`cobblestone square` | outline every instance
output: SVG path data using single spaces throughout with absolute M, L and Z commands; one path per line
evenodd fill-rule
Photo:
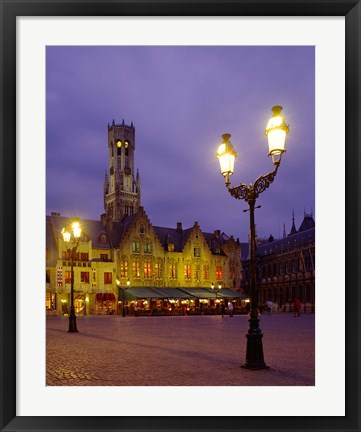
M 48 317 L 46 342 L 47 346 L 47 385 L 52 386 L 313 386 L 315 382 L 315 314 L 304 314 L 299 318 L 287 313 L 269 315 L 262 315 L 260 324 L 263 334 L 263 343 L 265 362 L 271 369 L 256 371 L 251 371 L 240 367 L 245 359 L 248 316 L 244 315 L 226 316 L 184 316 L 150 317 L 91 316 L 77 318 L 79 333 L 68 333 L 68 318 Z

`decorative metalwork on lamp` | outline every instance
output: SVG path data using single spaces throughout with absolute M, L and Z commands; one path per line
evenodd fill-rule
M 259 326 L 258 309 L 258 301 L 256 281 L 255 227 L 254 210 L 256 201 L 260 194 L 266 190 L 274 180 L 281 162 L 282 155 L 285 151 L 286 137 L 289 131 L 289 127 L 281 113 L 283 107 L 277 106 L 272 107 L 273 114 L 268 123 L 265 133 L 268 138 L 269 150 L 268 156 L 272 156 L 272 161 L 275 167 L 274 170 L 265 175 L 259 176 L 254 183 L 249 185 L 242 183 L 232 188 L 230 182 L 230 177 L 233 173 L 235 159 L 238 155 L 230 141 L 231 134 L 226 134 L 222 135 L 223 142 L 218 149 L 217 154 L 220 164 L 221 172 L 225 179 L 226 186 L 229 192 L 234 198 L 243 200 L 248 203 L 250 216 L 250 285 L 251 307 L 248 333 L 246 334 L 247 340 L 246 360 L 242 367 L 254 370 L 265 369 L 269 367 L 265 365 L 262 341 L 263 335 Z

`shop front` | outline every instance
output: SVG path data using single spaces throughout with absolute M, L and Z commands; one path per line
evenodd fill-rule
M 235 292 L 229 289 L 223 289 L 222 293 L 213 291 L 206 288 L 173 288 L 133 287 L 125 290 L 124 295 L 124 301 L 125 315 L 136 316 L 165 316 L 188 315 L 213 315 L 222 313 L 222 303 L 226 309 L 230 300 L 234 307 L 234 314 L 247 313 L 246 303 L 247 296 Z
M 117 308 L 115 295 L 112 293 L 96 293 L 95 300 L 95 314 L 100 315 L 112 315 L 116 314 Z

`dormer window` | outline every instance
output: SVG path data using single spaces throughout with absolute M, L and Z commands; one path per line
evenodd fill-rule
M 98 238 L 99 242 L 99 243 L 103 244 L 107 244 L 108 242 L 108 237 L 106 233 L 102 232 L 102 234 L 101 232 Z

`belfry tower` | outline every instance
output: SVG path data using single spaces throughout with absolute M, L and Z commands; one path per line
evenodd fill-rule
M 135 134 L 135 129 L 132 122 L 130 126 L 125 124 L 123 119 L 122 124 L 115 124 L 114 119 L 111 125 L 108 124 L 108 139 L 109 161 L 109 168 L 105 175 L 104 186 L 104 207 L 107 221 L 120 222 L 124 216 L 128 216 L 136 213 L 140 205 L 140 177 L 138 171 L 135 177 L 134 168 Z

